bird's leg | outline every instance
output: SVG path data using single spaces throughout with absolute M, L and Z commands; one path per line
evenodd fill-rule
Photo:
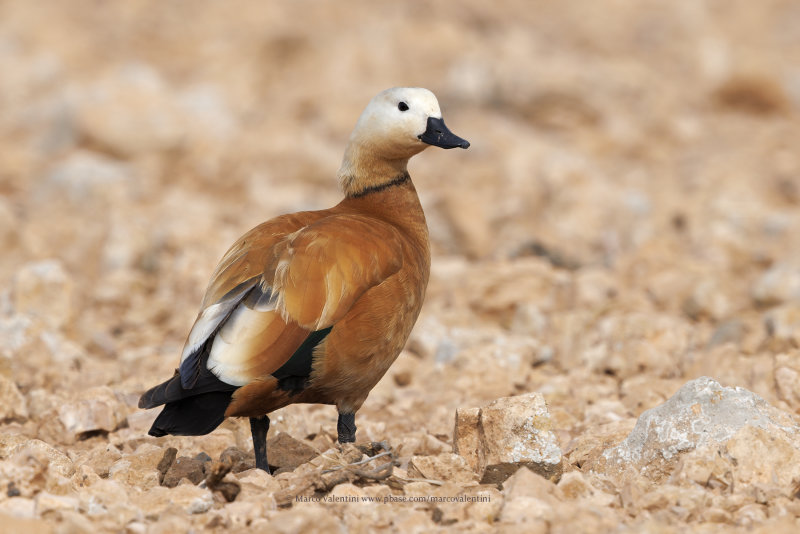
M 338 443 L 350 443 L 355 442 L 356 425 L 355 424 L 355 413 L 340 413 L 338 417 L 337 427 L 338 437 Z
M 268 417 L 266 415 L 258 417 L 249 417 L 254 449 L 256 467 L 265 471 L 269 474 L 270 470 L 267 460 L 267 449 L 266 442 L 270 421 Z

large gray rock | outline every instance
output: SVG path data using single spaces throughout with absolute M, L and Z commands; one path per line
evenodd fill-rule
M 672 397 L 660 406 L 644 412 L 627 438 L 618 445 L 605 450 L 593 467 L 594 471 L 622 480 L 640 476 L 659 482 L 678 472 L 698 483 L 705 484 L 716 471 L 727 469 L 736 481 L 746 482 L 790 482 L 793 476 L 800 476 L 800 466 L 797 461 L 800 456 L 800 429 L 797 418 L 770 405 L 758 395 L 742 388 L 724 387 L 711 378 L 702 377 L 687 383 Z M 717 465 L 719 457 L 723 459 L 726 466 Z

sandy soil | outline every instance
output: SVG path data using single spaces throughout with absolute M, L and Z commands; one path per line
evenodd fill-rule
M 797 531 L 800 506 L 785 484 L 732 484 L 647 477 L 633 482 L 594 474 L 570 452 L 588 441 L 619 443 L 643 411 L 662 403 L 688 381 L 703 375 L 750 390 L 789 415 L 800 409 L 800 3 L 791 0 L 540 2 L 310 2 L 117 1 L 0 1 L 0 422 L 0 521 L 36 531 L 178 532 L 183 530 L 260 528 L 275 531 L 511 531 L 521 521 L 533 532 L 626 532 Z M 249 470 L 227 476 L 242 488 L 235 502 L 189 482 L 167 489 L 155 468 L 169 446 L 186 458 L 204 452 L 216 460 L 229 445 L 251 452 L 246 421 L 228 421 L 210 437 L 152 439 L 145 434 L 153 415 L 135 408 L 138 394 L 172 372 L 215 263 L 233 240 L 255 224 L 284 212 L 328 207 L 340 199 L 334 178 L 350 129 L 372 95 L 394 85 L 424 86 L 437 93 L 449 128 L 473 143 L 469 151 L 426 151 L 409 165 L 428 217 L 434 256 L 426 303 L 409 345 L 358 414 L 359 442 L 386 440 L 396 455 L 395 484 L 356 477 L 304 491 L 306 495 L 452 496 L 479 491 L 491 498 L 483 504 L 280 502 L 299 476 L 323 465 L 307 464 L 274 479 Z M 455 410 L 526 392 L 544 394 L 572 485 L 578 478 L 586 491 L 574 493 L 565 484 L 525 480 L 499 487 L 468 479 L 409 482 L 410 458 L 451 454 Z M 321 453 L 335 440 L 335 409 L 301 405 L 276 412 L 271 436 L 284 432 Z

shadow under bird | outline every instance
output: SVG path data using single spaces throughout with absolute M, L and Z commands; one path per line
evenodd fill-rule
M 333 208 L 282 215 L 261 224 L 237 240 L 222 259 L 213 274 L 174 376 L 144 393 L 139 402 L 140 409 L 165 405 L 149 430 L 149 435 L 204 435 L 214 430 L 227 416 L 249 417 L 257 467 L 269 472 L 266 447 L 270 412 L 293 403 L 324 403 L 338 407 L 338 442 L 355 442 L 355 414 L 402 349 L 419 314 L 429 276 L 430 260 L 428 232 L 422 208 L 406 167 L 409 159 L 430 145 L 445 148 L 469 148 L 469 143 L 446 128 L 435 94 L 424 88 L 391 88 L 376 95 L 363 111 L 350 137 L 338 176 L 345 198 Z

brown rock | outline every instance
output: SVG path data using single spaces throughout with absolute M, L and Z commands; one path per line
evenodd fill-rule
M 160 482 L 163 482 L 164 477 L 174 462 L 177 456 L 177 449 L 173 447 L 169 447 L 163 451 L 163 455 L 159 461 L 156 467 L 160 474 Z
M 267 456 L 269 464 L 272 468 L 279 469 L 293 469 L 300 465 L 309 461 L 318 456 L 318 452 L 305 443 L 292 437 L 288 434 L 282 432 L 267 441 Z
M 255 467 L 255 459 L 253 455 L 235 447 L 230 447 L 220 454 L 220 461 L 231 465 L 231 473 L 238 473 Z
M 224 497 L 227 502 L 233 502 L 241 491 L 241 486 L 235 481 L 231 479 L 227 480 L 223 480 L 231 470 L 231 463 L 212 461 L 205 467 L 206 475 L 205 480 L 207 487 L 213 491 L 217 491 Z
M 177 486 L 182 479 L 186 478 L 193 484 L 199 484 L 205 477 L 204 468 L 205 462 L 194 458 L 182 457 L 178 457 L 170 466 L 163 478 L 162 485 L 171 488 Z

